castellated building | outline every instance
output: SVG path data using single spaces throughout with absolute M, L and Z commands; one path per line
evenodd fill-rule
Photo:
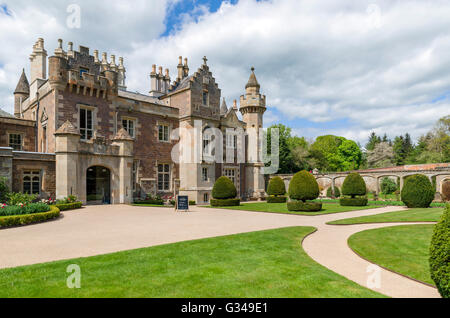
M 67 52 L 63 47 L 63 41 L 59 40 L 53 55 L 49 57 L 41 37 L 34 45 L 30 58 L 31 64 L 29 79 L 23 70 L 14 93 L 14 116 L 4 112 L 0 112 L 0 176 L 6 176 L 11 191 L 37 194 L 43 198 L 61 198 L 75 194 L 83 203 L 102 204 L 130 203 L 135 199 L 151 195 L 170 196 L 182 193 L 198 203 L 208 203 L 215 180 L 222 175 L 229 177 L 236 185 L 239 197 L 244 200 L 257 199 L 264 196 L 263 166 L 259 153 L 261 142 L 258 128 L 262 128 L 266 97 L 260 94 L 260 87 L 253 68 L 243 96 L 229 108 L 221 95 L 221 91 L 208 67 L 206 56 L 196 72 L 189 74 L 188 59 L 179 58 L 176 79 L 172 81 L 168 69 L 150 67 L 149 95 L 128 91 L 126 85 L 126 70 L 123 59 L 94 51 L 92 56 L 88 47 L 80 46 L 78 51 L 74 50 L 72 42 L 68 43 Z M 217 131 L 222 133 L 221 151 L 212 147 L 212 142 L 219 139 Z M 201 150 L 194 161 L 187 158 L 187 152 L 194 152 L 197 144 Z M 242 114 L 243 122 L 237 116 L 239 110 Z M 200 133 L 187 133 L 194 130 Z M 223 156 L 224 160 L 215 160 Z

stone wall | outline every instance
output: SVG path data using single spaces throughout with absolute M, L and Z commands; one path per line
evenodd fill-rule
M 35 122 L 30 120 L 16 119 L 14 118 L 0 117 L 0 147 L 9 147 L 9 134 L 14 133 L 21 134 L 23 141 L 23 151 L 35 151 Z

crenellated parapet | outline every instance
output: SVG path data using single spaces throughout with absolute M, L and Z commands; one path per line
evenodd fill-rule
M 62 89 L 69 85 L 69 91 L 85 95 L 101 97 L 105 98 L 107 92 L 116 94 L 118 90 L 126 90 L 125 82 L 126 76 L 126 70 L 124 66 L 122 57 L 119 58 L 119 64 L 117 64 L 115 55 L 112 55 L 109 62 L 105 51 L 102 55 L 102 59 L 100 61 L 98 49 L 94 51 L 94 55 L 90 55 L 89 47 L 80 46 L 78 51 L 74 51 L 72 42 L 68 42 L 67 53 L 62 46 L 63 43 L 61 39 L 58 42 L 58 46 L 55 50 L 54 55 L 49 58 L 49 82 L 54 86 L 58 86 Z

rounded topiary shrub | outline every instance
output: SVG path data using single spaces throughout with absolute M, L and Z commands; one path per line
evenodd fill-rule
M 279 177 L 277 176 L 270 179 L 267 190 L 267 194 L 273 196 L 280 196 L 278 195 L 284 196 L 286 193 L 286 189 L 284 181 Z
M 329 187 L 327 190 L 327 197 L 331 198 L 333 197 L 339 198 L 340 196 L 340 191 L 338 187 L 335 187 L 334 190 L 334 196 L 333 195 L 333 191 L 332 187 Z
M 446 208 L 438 224 L 435 225 L 431 243 L 430 246 L 430 256 L 429 260 L 431 277 L 435 283 L 440 293 L 443 298 L 450 298 L 450 204 L 447 204 Z
M 350 173 L 345 179 L 342 186 L 342 194 L 354 198 L 357 196 L 363 196 L 367 194 L 366 184 L 363 178 L 357 173 Z
M 441 196 L 442 194 L 442 199 L 445 201 L 450 201 L 450 180 L 445 180 L 442 186 L 442 191 Z
M 429 179 L 425 175 L 417 174 L 415 175 L 408 176 L 405 180 L 403 188 L 401 191 L 401 199 L 404 203 L 404 204 L 410 208 L 424 208 L 429 207 L 435 196 L 435 191 Z
M 237 196 L 237 191 L 235 186 L 231 180 L 227 177 L 223 176 L 219 178 L 218 178 L 215 183 L 212 192 L 212 197 L 215 199 L 233 199 Z
M 307 200 L 312 200 L 316 199 L 319 195 L 320 191 L 319 186 L 314 176 L 310 173 L 306 171 L 301 171 L 294 175 L 290 183 L 289 188 L 289 196 L 292 201 L 287 203 L 287 207 L 289 211 L 320 211 L 323 205 L 319 202 L 307 202 Z
M 312 200 L 316 199 L 319 195 L 319 186 L 314 176 L 310 173 L 304 170 L 299 172 L 294 175 L 289 185 L 289 196 L 291 200 L 297 200 L 301 201 Z

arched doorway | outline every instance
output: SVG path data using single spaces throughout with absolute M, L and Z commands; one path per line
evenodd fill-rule
M 99 166 L 94 166 L 87 169 L 86 186 L 87 204 L 111 204 L 111 183 L 110 185 L 111 178 L 111 174 L 109 169 L 105 167 Z

